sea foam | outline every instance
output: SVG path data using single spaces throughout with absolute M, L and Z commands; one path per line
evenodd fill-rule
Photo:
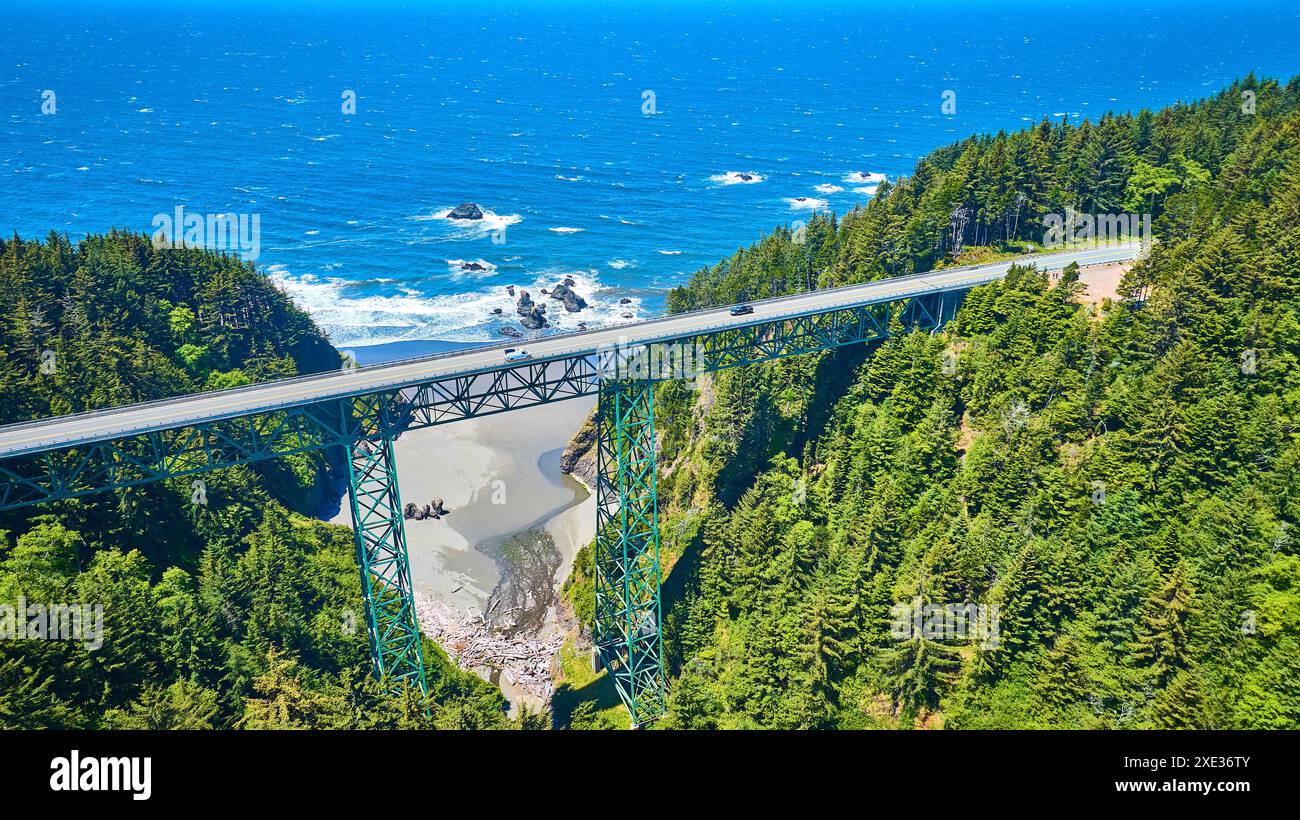
M 342 347 L 414 340 L 501 341 L 505 339 L 495 329 L 506 324 L 532 337 L 542 334 L 522 330 L 515 309 L 520 290 L 528 290 L 535 303 L 547 305 L 548 332 L 574 331 L 582 321 L 592 328 L 627 323 L 642 318 L 642 300 L 603 285 L 596 270 L 547 269 L 515 281 L 515 297 L 510 296 L 500 278 L 493 285 L 451 294 L 425 295 L 409 285 L 374 279 L 369 284 L 382 284 L 387 292 L 381 295 L 347 296 L 359 286 L 355 280 L 332 276 L 293 273 L 281 264 L 267 266 L 266 273 L 300 308 L 308 312 L 335 345 Z M 575 280 L 573 288 L 590 306 L 576 314 L 565 311 L 561 302 L 539 292 L 563 281 L 566 276 Z M 501 316 L 490 313 L 495 307 L 502 310 Z M 620 298 L 630 298 L 629 304 L 620 304 Z

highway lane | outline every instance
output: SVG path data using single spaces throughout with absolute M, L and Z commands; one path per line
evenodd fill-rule
M 594 354 L 614 346 L 669 340 L 713 329 L 764 323 L 779 319 L 895 300 L 906 296 L 961 290 L 999 279 L 1011 267 L 1009 261 L 921 274 L 755 302 L 753 314 L 733 318 L 726 307 L 599 329 L 391 363 L 271 382 L 223 391 L 202 393 L 0 427 L 0 459 L 35 452 L 213 421 L 427 382 L 445 377 L 487 372 L 518 366 L 503 360 L 504 346 L 526 347 L 536 361 L 559 360 Z M 1037 255 L 1014 261 L 1033 262 L 1043 269 L 1058 270 L 1073 261 L 1085 266 L 1134 259 L 1140 250 L 1135 243 L 1117 246 Z

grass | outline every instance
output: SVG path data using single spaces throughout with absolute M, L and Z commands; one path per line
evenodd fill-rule
M 581 649 L 570 639 L 560 648 L 559 659 L 562 679 L 552 697 L 553 725 L 557 728 L 586 729 L 630 729 L 629 717 L 607 672 L 593 671 L 589 651 Z

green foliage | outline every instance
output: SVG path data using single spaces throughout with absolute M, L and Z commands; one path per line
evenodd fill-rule
M 1153 212 L 1157 244 L 1123 279 L 1120 298 L 1094 310 L 1077 302 L 1080 271 L 1074 266 L 1058 279 L 1019 265 L 1001 282 L 973 290 L 944 334 L 898 333 L 868 352 L 842 350 L 715 374 L 691 403 L 665 388 L 660 496 L 665 562 L 665 645 L 672 678 L 666 726 L 683 728 L 880 726 L 1300 728 L 1300 555 L 1300 427 L 1300 79 L 1283 86 L 1251 78 L 1204 102 L 1073 125 L 1046 122 L 1020 133 L 973 138 L 923 157 L 914 172 L 841 221 L 816 221 L 816 246 L 800 246 L 780 231 L 695 276 L 669 300 L 675 311 L 910 272 L 948 261 L 1017 250 L 1033 243 L 1047 212 L 1114 212 L 1127 206 Z M 999 614 L 998 639 L 890 635 L 890 607 L 913 601 L 991 606 Z M 1242 87 L 1260 94 L 1259 116 L 1242 116 L 1237 106 Z M 970 221 L 955 230 L 953 209 L 967 208 Z
M 2 515 L 0 535 L 0 603 L 85 604 L 103 608 L 102 646 L 67 640 L 0 640 L 0 727 L 188 729 L 213 728 L 505 728 L 512 725 L 497 687 L 457 668 L 435 645 L 425 641 L 430 693 L 390 693 L 372 675 L 352 534 L 295 512 L 315 510 L 330 484 L 331 463 L 319 452 L 206 474 L 208 506 L 192 505 L 188 481 L 175 480 Z M 7 422 L 335 368 L 339 357 L 313 323 L 262 276 L 234 259 L 199 250 L 155 250 L 145 236 L 116 232 L 72 244 L 54 233 L 44 242 L 0 241 L 0 421 Z M 54 372 L 39 369 L 43 350 L 56 351 Z M 536 729 L 546 722 L 530 714 L 522 724 Z

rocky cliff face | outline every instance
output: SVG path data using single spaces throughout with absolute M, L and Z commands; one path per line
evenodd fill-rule
M 563 450 L 560 459 L 560 468 L 563 473 L 569 474 L 580 480 L 594 491 L 596 480 L 596 428 L 595 419 L 596 409 L 594 408 Z

